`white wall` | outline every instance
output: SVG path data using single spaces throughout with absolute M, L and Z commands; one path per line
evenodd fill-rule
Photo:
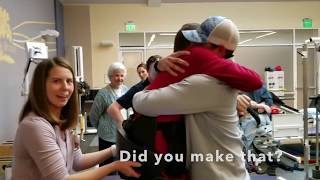
M 90 13 L 92 60 L 92 73 L 93 86 L 98 87 L 104 86 L 103 75 L 106 69 L 110 64 L 118 59 L 118 32 L 124 32 L 124 23 L 130 20 L 135 22 L 137 31 L 177 31 L 182 24 L 190 22 L 201 22 L 211 15 L 222 15 L 230 18 L 242 29 L 284 28 L 302 28 L 302 18 L 307 17 L 312 18 L 314 23 L 314 27 L 319 27 L 320 19 L 320 2 L 305 2 L 262 2 L 222 3 L 198 3 L 176 4 L 162 4 L 161 7 L 148 7 L 145 5 L 118 5 L 114 4 L 108 5 L 90 5 Z M 112 47 L 106 48 L 102 48 L 98 46 L 99 42 L 105 39 L 111 40 L 116 44 Z

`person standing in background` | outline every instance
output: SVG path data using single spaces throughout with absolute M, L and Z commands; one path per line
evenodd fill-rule
M 144 63 L 140 63 L 137 67 L 137 73 L 139 77 L 141 80 L 142 81 L 146 79 L 147 79 L 148 75 L 147 68 L 146 69 L 146 64 Z
M 148 71 L 148 75 L 147 79 L 141 81 L 136 84 L 129 89 L 124 95 L 119 98 L 108 107 L 107 111 L 108 113 L 112 118 L 119 126 L 120 127 L 122 126 L 122 122 L 125 120 L 121 114 L 121 110 L 124 108 L 128 110 L 130 108 L 132 108 L 132 99 L 135 93 L 140 91 L 142 90 L 149 85 L 152 80 L 152 78 L 149 73 L 151 70 L 149 69 L 153 69 L 157 68 L 159 71 L 159 69 L 160 68 L 154 66 L 156 62 L 160 60 L 162 61 L 158 63 L 155 65 L 160 66 L 161 70 L 174 71 L 176 68 L 176 71 L 182 73 L 183 70 L 181 68 L 175 67 L 179 65 L 178 64 L 187 66 L 187 64 L 184 64 L 183 60 L 175 58 L 175 56 L 181 56 L 179 55 L 186 53 L 186 54 L 189 52 L 180 52 L 176 54 L 173 54 L 165 58 L 161 59 L 161 56 L 157 55 L 150 56 L 147 61 L 146 63 L 146 67 Z
M 149 76 L 149 68 L 151 64 L 150 62 L 154 62 L 160 60 L 162 57 L 159 55 L 154 55 L 150 56 L 146 62 L 147 63 L 142 63 L 137 66 L 137 72 L 141 80 L 142 81 L 146 80 Z
M 108 71 L 108 76 L 110 83 L 105 87 L 99 90 L 94 100 L 90 113 L 90 121 L 93 126 L 97 128 L 99 139 L 99 151 L 110 147 L 116 143 L 116 123 L 113 121 L 111 116 L 107 112 L 108 107 L 117 99 L 127 92 L 128 88 L 123 84 L 126 73 L 126 69 L 124 65 L 119 62 L 115 62 L 109 66 Z M 113 159 L 109 158 L 111 159 L 107 160 L 100 164 L 100 166 L 113 162 Z M 123 109 L 122 114 L 126 119 L 129 115 L 129 112 Z
M 181 56 L 190 54 L 190 52 L 184 50 L 190 46 L 191 42 L 186 39 L 182 34 L 182 30 L 194 30 L 198 28 L 201 24 L 193 23 L 187 23 L 182 26 L 177 33 L 175 37 L 174 44 L 174 51 L 175 52 L 164 58 L 158 55 L 150 56 L 147 61 L 146 67 L 148 71 L 148 78 L 144 81 L 139 82 L 129 89 L 128 92 L 118 99 L 109 107 L 107 111 L 120 126 L 121 126 L 124 119 L 123 118 L 120 113 L 121 109 L 126 108 L 124 109 L 132 108 L 132 101 L 133 97 L 136 93 L 141 91 L 148 86 L 157 75 L 158 71 L 167 71 L 171 76 L 176 76 L 180 73 L 184 73 L 185 72 L 183 68 L 188 66 L 189 64 L 182 59 L 178 58 Z
M 245 94 L 251 99 L 250 103 L 250 107 L 256 110 L 259 115 L 260 120 L 260 124 L 257 124 L 257 122 L 250 114 L 246 114 L 240 118 L 240 127 L 244 134 L 244 142 L 246 150 L 250 150 L 252 146 L 253 141 L 256 135 L 256 133 L 258 126 L 265 126 L 270 124 L 271 122 L 271 106 L 273 105 L 273 101 L 271 93 L 267 90 L 265 83 L 261 88 L 251 92 Z

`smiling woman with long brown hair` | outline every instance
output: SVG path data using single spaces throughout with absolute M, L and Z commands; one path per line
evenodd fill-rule
M 72 129 L 76 126 L 78 113 L 77 91 L 75 90 L 76 84 L 73 71 L 70 65 L 65 62 L 63 58 L 56 57 L 50 60 L 41 62 L 35 69 L 28 99 L 21 112 L 19 120 L 19 126 L 16 135 L 14 147 L 13 179 L 55 179 L 59 180 L 64 179 L 100 179 L 114 171 L 119 171 L 130 176 L 138 177 L 139 175 L 131 168 L 141 165 L 136 162 L 123 162 L 117 161 L 101 167 L 77 173 L 71 172 L 84 170 L 92 167 L 111 157 L 116 147 L 111 147 L 102 151 L 86 154 L 82 154 L 76 136 L 72 134 Z

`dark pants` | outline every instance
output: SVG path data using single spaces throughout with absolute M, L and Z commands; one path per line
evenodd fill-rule
M 106 149 L 110 147 L 114 144 L 115 144 L 115 143 L 107 141 L 104 140 L 99 137 L 99 151 Z M 100 167 L 107 164 L 112 163 L 114 160 L 112 157 L 99 164 Z

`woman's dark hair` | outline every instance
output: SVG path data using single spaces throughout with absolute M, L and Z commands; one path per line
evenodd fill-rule
M 72 127 L 76 127 L 79 110 L 78 105 L 78 99 L 77 90 L 75 89 L 74 90 L 69 100 L 66 105 L 62 108 L 61 113 L 61 117 L 56 117 L 49 109 L 49 102 L 47 94 L 46 85 L 50 70 L 57 66 L 59 66 L 67 69 L 72 73 L 74 89 L 78 87 L 77 86 L 72 67 L 61 57 L 56 57 L 52 59 L 45 60 L 38 64 L 34 72 L 30 88 L 28 99 L 22 110 L 19 119 L 20 123 L 26 115 L 27 116 L 31 111 L 37 115 L 42 117 L 47 120 L 54 125 L 59 125 L 62 130 Z
M 146 64 L 147 71 L 149 71 L 149 69 L 152 63 L 153 63 L 161 59 L 162 57 L 159 55 L 152 55 L 154 56 L 150 56 L 147 61 Z
M 141 67 L 142 67 L 147 70 L 147 67 L 145 63 L 141 63 L 137 66 L 136 70 L 137 70 Z
M 188 24 L 184 24 L 177 33 L 175 37 L 174 44 L 174 52 L 178 51 L 183 50 L 190 46 L 190 41 L 186 39 L 183 35 L 182 31 L 187 30 L 195 30 L 200 27 L 200 24 L 196 23 L 186 23 Z

